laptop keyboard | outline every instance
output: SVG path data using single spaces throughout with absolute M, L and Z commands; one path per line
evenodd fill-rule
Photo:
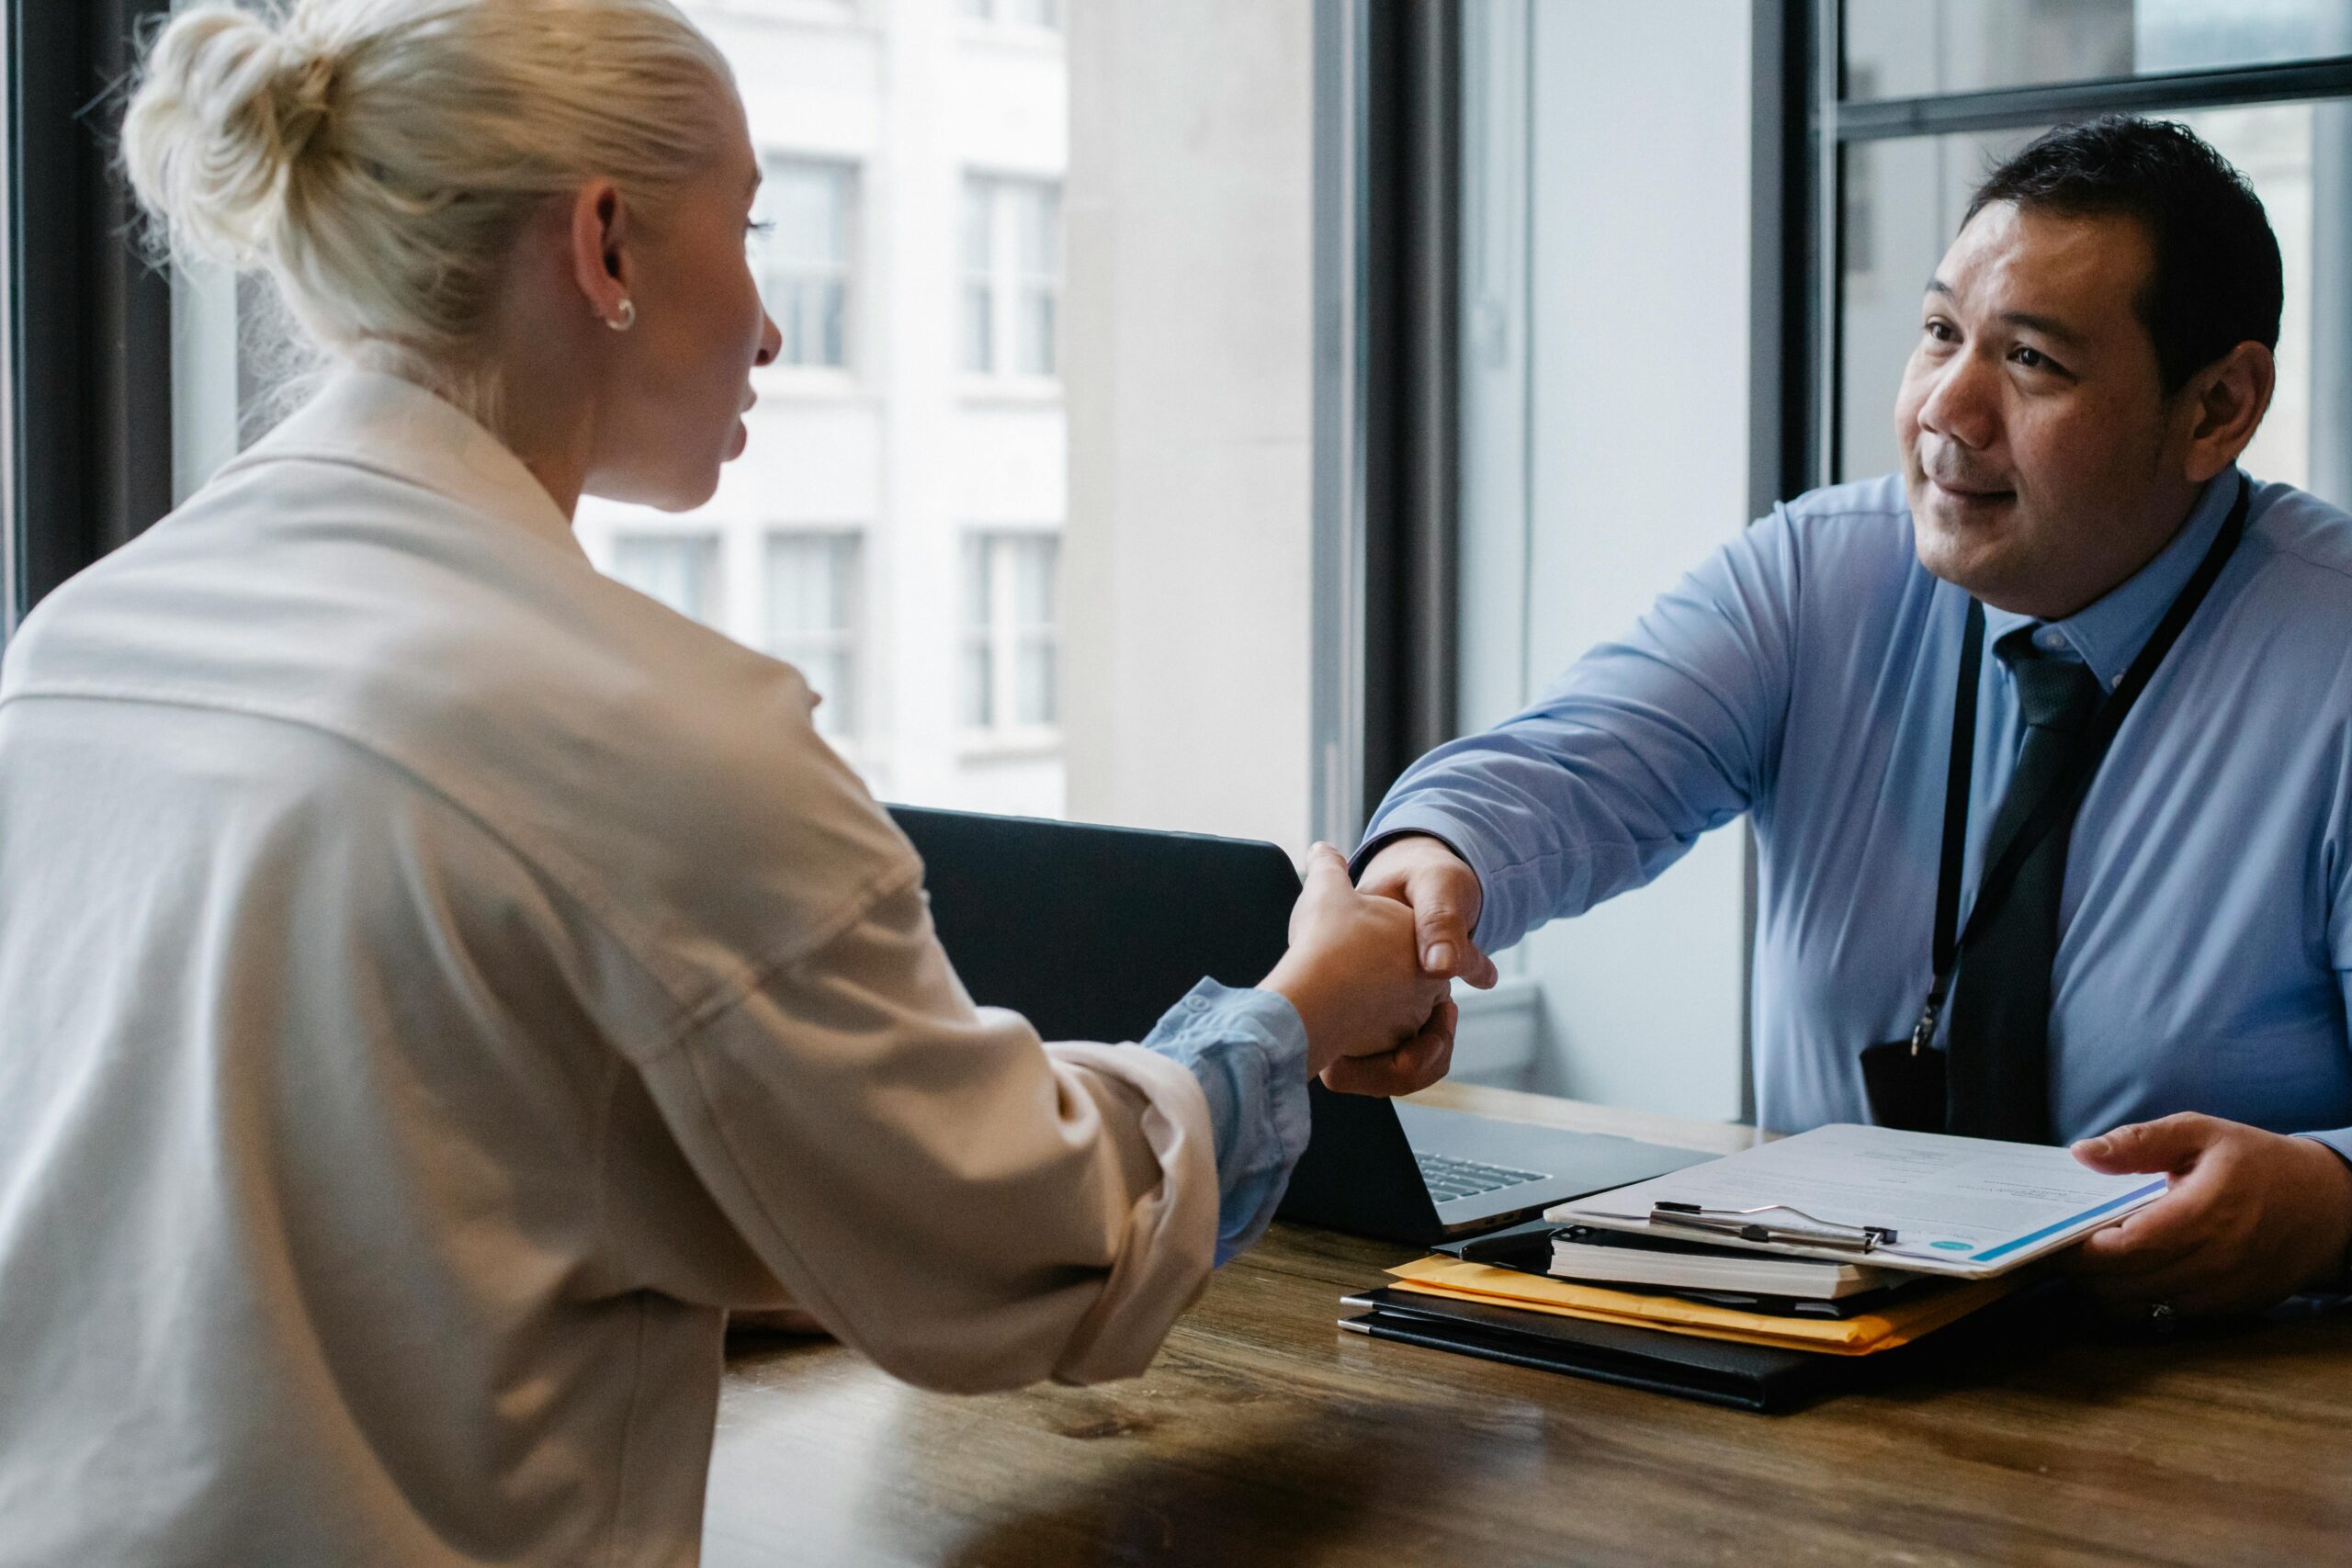
M 1416 1151 L 1417 1163 L 1433 1200 L 1441 1204 L 1525 1183 L 1549 1179 L 1546 1175 Z

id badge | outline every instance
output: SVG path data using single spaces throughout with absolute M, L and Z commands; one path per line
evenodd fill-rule
M 1942 1049 L 1915 1045 L 1915 1040 L 1908 1038 L 1866 1048 L 1860 1056 L 1872 1123 L 1905 1131 L 1941 1133 L 1947 1122 L 1947 1055 Z

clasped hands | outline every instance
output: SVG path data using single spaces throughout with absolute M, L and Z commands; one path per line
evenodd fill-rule
M 2065 1265 L 2096 1300 L 2117 1313 L 2140 1314 L 2157 1303 L 2185 1316 L 2258 1310 L 2295 1292 L 2341 1282 L 2352 1248 L 2352 1166 L 2327 1145 L 2209 1116 L 2185 1113 L 2120 1127 L 2072 1146 L 2078 1160 L 2101 1172 L 2164 1174 L 2171 1184 L 2164 1197 L 2095 1234 L 2065 1257 Z M 1366 867 L 1359 887 L 1409 907 L 1425 972 L 1485 987 L 1495 983 L 1496 968 L 1470 940 L 1482 907 L 1476 874 L 1441 840 L 1416 834 L 1385 844 Z
M 1458 1017 L 1449 983 L 1457 976 L 1482 987 L 1493 985 L 1496 970 L 1469 942 L 1478 890 L 1476 875 L 1435 840 L 1406 840 L 1385 846 L 1366 869 L 1361 886 L 1350 884 L 1345 858 L 1330 845 L 1317 843 L 1309 853 L 1305 889 L 1291 916 L 1291 951 L 1261 985 L 1288 998 L 1298 1010 L 1307 1032 L 1310 1067 L 1329 1088 L 1345 1092 L 1387 1096 L 1408 1094 L 1438 1081 L 1450 1067 Z M 1466 884 L 1467 906 L 1396 871 L 1398 852 L 1423 843 L 1459 873 L 1449 884 Z

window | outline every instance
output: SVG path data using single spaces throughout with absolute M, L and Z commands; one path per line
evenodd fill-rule
M 963 555 L 963 653 L 959 685 L 962 724 L 967 730 L 1005 737 L 1041 737 L 1057 726 L 1059 714 L 1058 539 L 1047 533 L 991 531 L 967 536 Z
M 2352 9 L 2335 0 L 1845 0 L 1847 101 L 1854 102 L 2246 66 L 2319 58 L 2352 51 Z M 1858 62 L 1872 68 L 1867 79 L 1853 75 Z
M 851 228 L 854 172 L 846 165 L 772 155 L 763 161 L 763 179 L 753 217 L 770 227 L 755 238 L 753 246 L 763 299 L 782 335 L 778 365 L 839 367 L 847 366 L 852 264 Z
M 1955 235 L 1971 192 L 1987 171 L 2051 125 L 2117 108 L 2183 120 L 2245 174 L 2261 199 L 2280 245 L 2286 287 L 2273 405 L 2243 462 L 2257 478 L 2295 483 L 2340 504 L 2352 502 L 2352 310 L 2342 302 L 2352 288 L 2352 73 L 2324 80 L 2297 57 L 2352 51 L 2352 6 L 2300 0 L 2224 9 L 2177 0 L 2110 0 L 2062 6 L 2009 0 L 1962 6 L 1907 0 L 1849 0 L 1844 102 L 1839 110 L 1838 276 L 1830 429 L 1815 436 L 1827 477 L 1859 479 L 1893 469 L 1898 461 L 1890 410 L 1918 326 L 1919 288 Z M 2278 76 L 2301 72 L 2293 102 Z M 1937 129 L 1946 114 L 1965 122 Z
M 963 368 L 982 375 L 1052 378 L 1058 374 L 1057 320 L 1061 278 L 1058 188 L 1036 180 L 974 176 L 967 180 L 962 208 L 963 314 Z
M 1304 849 L 1315 831 L 1314 286 L 1316 6 L 1217 0 L 1121 8 L 1119 26 L 1067 32 L 1071 7 L 1045 1 L 680 0 L 730 62 L 764 165 L 758 217 L 775 225 L 745 251 L 784 338 L 785 369 L 760 374 L 748 445 L 707 504 L 682 517 L 588 496 L 574 526 L 590 560 L 749 646 L 795 662 L 825 699 L 815 716 L 878 797 L 893 802 L 1244 835 Z M 259 427 L 240 415 L 270 407 L 271 362 L 249 351 L 270 316 L 266 284 L 190 277 L 172 292 L 169 342 L 106 337 L 130 397 L 108 400 L 74 380 L 106 323 L 69 295 L 36 288 L 17 318 L 19 354 L 67 373 L 15 404 L 20 430 L 148 398 L 170 413 L 162 472 L 192 491 Z M 59 39 L 6 85 L 40 88 L 51 136 L 85 171 L 103 171 L 80 83 L 118 79 L 129 62 L 85 60 L 85 6 L 13 8 Z M 111 237 L 92 209 L 26 206 L 17 231 Z M 967 638 L 967 548 L 989 558 L 987 636 Z M 41 273 L 67 284 L 96 274 L 80 242 L 44 248 Z M 1062 240 L 1065 189 L 1103 242 L 1077 267 Z M 22 331 L 78 323 L 50 355 L 28 355 Z M 1145 102 L 1186 115 L 1181 139 L 1136 116 Z M 168 357 L 175 373 L 168 400 L 143 369 Z M 17 447 L 24 464 L 71 444 L 33 439 Z M 1202 767 L 1202 756 L 1238 754 L 1250 767 Z M 1182 245 L 1166 243 L 1171 211 L 1184 214 Z M 27 508 L 48 529 L 69 507 Z M 145 268 L 110 241 L 133 282 Z
M 712 620 L 718 609 L 718 541 L 715 535 L 621 535 L 614 540 L 608 570 L 613 577 L 695 620 Z
M 861 717 L 857 670 L 862 552 L 860 536 L 850 532 L 786 531 L 771 534 L 767 540 L 765 568 L 766 651 L 796 667 L 822 700 L 814 716 L 819 731 L 831 739 L 846 739 L 859 734 Z

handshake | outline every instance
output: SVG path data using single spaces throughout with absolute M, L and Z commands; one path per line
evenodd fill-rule
M 1310 1069 L 1334 1090 L 1372 1095 L 1405 1095 L 1437 1082 L 1450 1066 L 1457 1016 L 1449 982 L 1458 976 L 1481 988 L 1495 984 L 1496 968 L 1470 942 L 1482 897 L 1476 874 L 1441 841 L 1423 836 L 1407 836 L 1385 845 L 1366 867 L 1361 886 L 1351 885 L 1345 858 L 1331 845 L 1317 842 L 1310 852 L 1303 892 L 1291 915 L 1288 953 L 1260 985 L 1288 998 L 1306 1025 Z

